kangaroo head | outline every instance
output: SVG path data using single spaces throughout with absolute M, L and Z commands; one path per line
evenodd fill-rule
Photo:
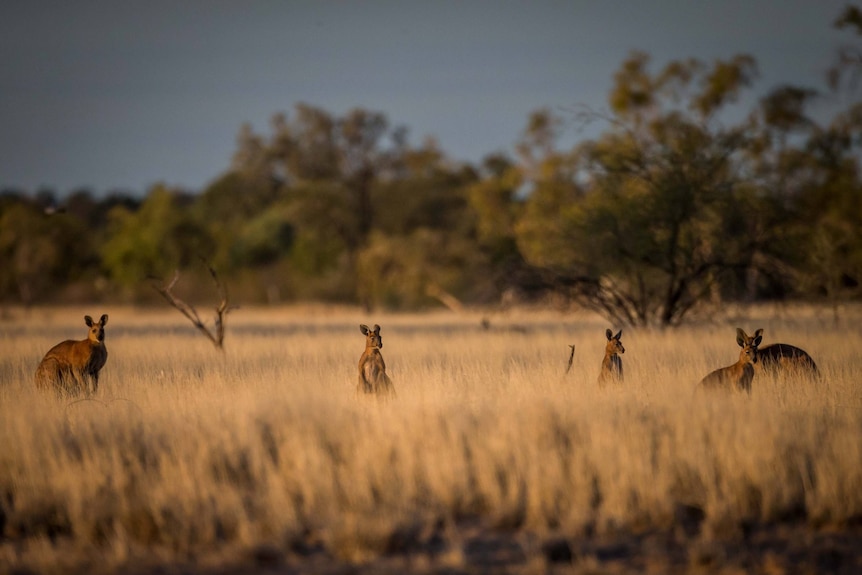
M 754 336 L 748 336 L 742 328 L 737 328 L 737 344 L 741 347 L 740 358 L 743 362 L 757 363 L 758 359 L 758 347 L 762 340 L 763 328 L 756 330 Z
M 363 324 L 359 326 L 361 331 L 366 337 L 366 348 L 382 348 L 382 338 L 380 335 L 380 326 L 376 324 L 374 325 L 373 329 L 369 329 L 366 325 Z
M 625 350 L 620 340 L 621 336 L 622 330 L 621 330 L 614 336 L 611 329 L 606 329 L 606 336 L 608 341 L 606 345 L 606 353 L 610 355 L 617 354 L 625 353 Z
M 86 325 L 89 327 L 88 339 L 93 342 L 100 343 L 104 342 L 105 334 L 104 327 L 108 320 L 108 314 L 103 314 L 98 322 L 94 322 L 92 318 L 88 315 L 84 317 Z

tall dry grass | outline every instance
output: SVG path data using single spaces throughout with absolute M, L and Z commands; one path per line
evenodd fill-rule
M 837 328 L 830 313 L 813 308 L 742 308 L 712 321 L 671 331 L 624 329 L 626 383 L 601 390 L 596 384 L 609 325 L 589 314 L 524 311 L 494 317 L 489 330 L 481 329 L 479 315 L 364 315 L 353 309 L 238 310 L 230 316 L 224 354 L 218 352 L 175 312 L 114 308 L 11 310 L 0 323 L 0 571 L 25 567 L 43 572 L 106 571 L 166 561 L 216 566 L 264 547 L 290 554 L 324 553 L 346 562 L 363 562 L 390 553 L 434 549 L 438 562 L 462 563 L 461 525 L 570 536 L 660 529 L 702 539 L 736 537 L 748 524 L 802 520 L 813 526 L 838 526 L 862 518 L 862 309 L 847 308 Z M 33 372 L 44 352 L 59 340 L 78 336 L 83 314 L 111 312 L 106 339 L 109 356 L 95 400 L 64 403 L 34 391 Z M 821 367 L 821 381 L 755 376 L 752 397 L 696 394 L 695 383 L 712 369 L 735 362 L 738 354 L 734 327 L 765 328 L 764 345 L 781 340 L 807 349 Z M 365 346 L 359 322 L 383 325 L 384 355 L 399 398 L 386 404 L 354 399 L 356 364 Z M 572 370 L 563 376 L 571 343 L 577 345 Z

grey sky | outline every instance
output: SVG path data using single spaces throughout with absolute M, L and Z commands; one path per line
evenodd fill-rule
M 476 1 L 261 1 L 183 0 L 98 1 L 2 0 L 0 10 L 0 186 L 34 190 L 44 185 L 60 192 L 87 186 L 99 194 L 116 188 L 139 192 L 160 181 L 198 191 L 227 168 L 241 123 L 250 122 L 257 132 L 268 133 L 270 116 L 302 101 L 339 115 L 356 106 L 385 113 L 391 124 L 407 126 L 412 144 L 433 135 L 451 159 L 475 162 L 494 151 L 510 151 L 532 111 L 545 106 L 562 112 L 580 104 L 602 109 L 615 71 L 632 49 L 647 51 L 657 67 L 670 59 L 694 57 L 709 61 L 745 52 L 757 58 L 761 75 L 754 92 L 763 93 L 780 82 L 823 87 L 823 75 L 840 42 L 848 38 L 830 26 L 846 3 L 838 0 Z M 569 143 L 583 136 L 572 129 L 565 134 Z

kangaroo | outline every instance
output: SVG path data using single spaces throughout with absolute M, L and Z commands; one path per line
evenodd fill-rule
M 785 343 L 774 343 L 758 349 L 757 353 L 761 370 L 774 373 L 785 372 L 794 372 L 815 377 L 819 377 L 819 371 L 814 361 L 809 354 L 800 348 Z M 762 335 L 764 329 L 759 329 L 755 332 L 755 336 Z
M 364 324 L 359 326 L 361 331 L 366 337 L 366 345 L 365 350 L 359 360 L 358 367 L 359 375 L 356 393 L 374 394 L 382 398 L 387 398 L 391 396 L 396 396 L 394 385 L 386 373 L 385 363 L 380 350 L 383 346 L 380 331 L 380 326 L 375 324 L 373 330 Z
M 606 332 L 607 341 L 605 353 L 601 367 L 601 371 L 598 378 L 598 383 L 602 386 L 609 382 L 616 383 L 621 383 L 623 380 L 623 368 L 620 354 L 625 353 L 625 350 L 620 340 L 622 329 L 614 336 L 611 329 L 607 329 Z
M 105 326 L 108 320 L 108 315 L 104 314 L 97 323 L 88 314 L 84 318 L 89 330 L 87 340 L 66 340 L 56 345 L 49 350 L 41 361 L 35 373 L 36 388 L 45 390 L 53 388 L 60 395 L 89 395 L 97 392 L 99 373 L 106 362 L 108 353 L 105 344 Z
M 733 365 L 715 370 L 701 380 L 699 388 L 714 390 L 720 389 L 751 393 L 751 385 L 755 372 L 753 365 L 757 363 L 758 359 L 757 348 L 762 339 L 761 330 L 756 331 L 754 337 L 749 337 L 741 328 L 737 328 L 737 342 L 741 349 L 738 361 Z

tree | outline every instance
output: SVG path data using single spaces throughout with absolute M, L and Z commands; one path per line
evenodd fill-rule
M 294 191 L 297 214 L 312 225 L 323 227 L 340 236 L 350 253 L 354 253 L 363 246 L 375 220 L 371 200 L 373 185 L 383 167 L 387 154 L 383 146 L 389 123 L 383 114 L 359 109 L 350 110 L 343 118 L 337 118 L 323 110 L 304 104 L 295 106 L 295 116 L 292 121 L 282 114 L 275 116 L 272 123 L 273 135 L 267 147 L 271 177 L 280 182 L 288 196 Z M 317 208 L 321 203 L 332 209 L 336 203 L 343 208 L 322 213 Z M 311 203 L 309 210 L 304 210 L 303 202 Z M 319 193 L 325 196 L 319 200 L 313 196 Z
M 474 244 L 464 237 L 447 233 L 438 229 L 419 228 L 404 236 L 389 236 L 378 233 L 373 233 L 369 243 L 358 256 L 358 284 L 360 300 L 369 308 L 382 307 L 393 309 L 413 309 L 437 305 L 438 294 L 442 293 L 473 297 L 484 288 L 479 274 L 471 274 L 464 270 L 486 269 L 486 262 Z
M 548 270 L 556 283 L 568 290 L 581 303 L 602 313 L 616 324 L 678 324 L 714 287 L 720 273 L 749 264 L 754 233 L 746 217 L 748 200 L 740 188 L 735 157 L 746 143 L 747 124 L 726 127 L 716 118 L 756 76 L 756 65 L 748 55 L 706 66 L 699 61 L 671 62 L 656 74 L 650 74 L 648 56 L 636 52 L 619 68 L 609 99 L 612 115 L 606 118 L 611 129 L 597 139 L 583 143 L 557 173 L 566 174 L 565 185 L 537 186 L 529 198 L 524 217 L 518 224 L 518 240 L 527 260 Z
M 111 279 L 130 293 L 135 293 L 148 277 L 165 277 L 176 269 L 186 266 L 200 258 L 208 258 L 212 251 L 212 241 L 202 226 L 191 217 L 188 207 L 191 199 L 176 191 L 159 184 L 152 189 L 136 212 L 121 206 L 114 208 L 109 217 L 110 236 L 101 249 L 103 264 Z
M 862 272 L 862 218 L 858 207 L 862 199 L 862 184 L 859 173 L 859 147 L 862 142 L 862 106 L 852 98 L 862 65 L 859 46 L 845 45 L 840 48 L 835 62 L 827 74 L 828 87 L 836 93 L 846 94 L 851 104 L 822 126 L 808 114 L 808 106 L 829 96 L 813 89 L 794 86 L 779 86 L 763 99 L 754 117 L 757 132 L 749 152 L 752 170 L 750 176 L 769 203 L 769 209 L 762 212 L 771 241 L 761 247 L 758 271 L 767 276 L 780 276 L 791 294 L 806 297 L 824 297 L 836 307 L 839 301 L 859 294 Z M 836 22 L 836 28 L 851 28 L 857 40 L 862 30 L 862 18 L 856 7 L 848 7 Z
M 524 178 L 521 170 L 507 158 L 500 156 L 492 156 L 485 159 L 487 176 L 469 186 L 467 193 L 470 206 L 477 218 L 477 238 L 479 243 L 492 254 L 495 260 L 505 260 L 518 254 L 515 238 L 515 227 L 521 204 L 516 198 Z
M 41 300 L 57 299 L 57 293 L 69 282 L 79 278 L 84 272 L 87 263 L 93 260 L 93 248 L 96 232 L 74 217 L 63 213 L 46 213 L 44 207 L 24 199 L 4 202 L 0 212 L 0 261 L 5 262 L 0 267 L 0 293 L 4 297 L 13 297 L 25 305 L 31 305 Z
M 859 79 L 862 72 L 862 51 L 858 44 L 845 44 L 839 48 L 835 61 L 827 71 L 827 81 L 830 88 L 835 91 L 843 89 L 853 91 L 857 88 Z M 862 35 L 862 10 L 855 6 L 848 5 L 834 22 L 834 27 L 839 30 L 848 29 L 858 38 Z
M 268 177 L 250 170 L 232 169 L 219 177 L 208 186 L 189 208 L 189 217 L 203 228 L 213 243 L 212 264 L 229 273 L 262 261 L 258 252 L 250 259 L 246 259 L 247 248 L 254 252 L 260 251 L 251 247 L 246 239 L 249 234 L 260 236 L 260 231 L 250 232 L 248 227 L 259 227 L 259 221 L 280 198 L 278 189 Z M 271 231 L 276 234 L 274 248 L 280 249 L 284 247 L 284 239 L 288 234 L 280 229 Z M 271 259 L 274 255 L 270 253 L 265 259 Z
M 408 235 L 418 228 L 445 228 L 452 234 L 467 236 L 472 232 L 473 222 L 464 192 L 464 184 L 475 180 L 475 172 L 450 166 L 433 141 L 428 141 L 418 149 L 409 148 L 403 128 L 391 129 L 384 114 L 354 108 L 339 118 L 313 106 L 298 104 L 292 117 L 280 113 L 273 118 L 271 137 L 257 137 L 246 127 L 240 135 L 230 185 L 250 174 L 259 182 L 275 182 L 278 197 L 269 201 L 267 211 L 276 208 L 283 217 L 254 216 L 255 228 L 237 227 L 238 237 L 252 239 L 249 234 L 264 240 L 264 226 L 279 237 L 268 235 L 285 255 L 295 273 L 304 276 L 304 282 L 293 282 L 294 291 L 313 288 L 323 297 L 345 297 L 345 290 L 353 289 L 347 296 L 358 297 L 358 259 L 373 234 L 380 232 L 401 236 Z M 267 252 L 266 259 L 273 260 L 277 253 Z
M 241 130 L 230 181 L 224 183 L 225 195 L 235 195 L 238 186 L 251 184 L 258 189 L 273 189 L 276 193 L 266 195 L 263 203 L 267 208 L 277 202 L 288 218 L 286 224 L 292 230 L 290 234 L 297 242 L 314 249 L 318 235 L 326 236 L 320 246 L 327 252 L 332 246 L 333 235 L 348 257 L 348 268 L 355 263 L 355 255 L 365 242 L 374 222 L 372 191 L 385 160 L 384 140 L 388 131 L 388 122 L 383 114 L 355 108 L 340 119 L 321 109 L 305 104 L 297 104 L 292 118 L 284 114 L 276 114 L 271 121 L 271 135 L 267 138 L 255 135 L 247 125 Z M 330 257 L 319 258 L 320 253 L 304 259 L 308 262 L 332 261 Z M 352 278 L 345 277 L 341 280 L 347 284 Z
M 808 294 L 825 296 L 837 311 L 839 301 L 862 294 L 862 209 L 862 181 L 860 177 L 859 152 L 862 142 L 862 104 L 857 103 L 838 115 L 823 129 L 818 127 L 807 140 L 802 156 L 807 160 L 802 164 L 807 168 L 800 177 L 801 183 L 795 201 L 801 224 L 801 234 L 806 240 L 803 260 L 796 259 L 797 270 L 802 277 L 801 284 Z
M 372 191 L 371 203 L 372 209 L 378 216 L 374 229 L 390 235 L 408 235 L 417 228 L 441 229 L 454 235 L 467 236 L 472 235 L 475 224 L 475 215 L 471 212 L 465 188 L 477 180 L 474 170 L 450 165 L 434 140 L 428 140 L 420 148 L 403 150 L 399 160 L 398 176 L 394 178 L 383 177 L 378 180 Z

